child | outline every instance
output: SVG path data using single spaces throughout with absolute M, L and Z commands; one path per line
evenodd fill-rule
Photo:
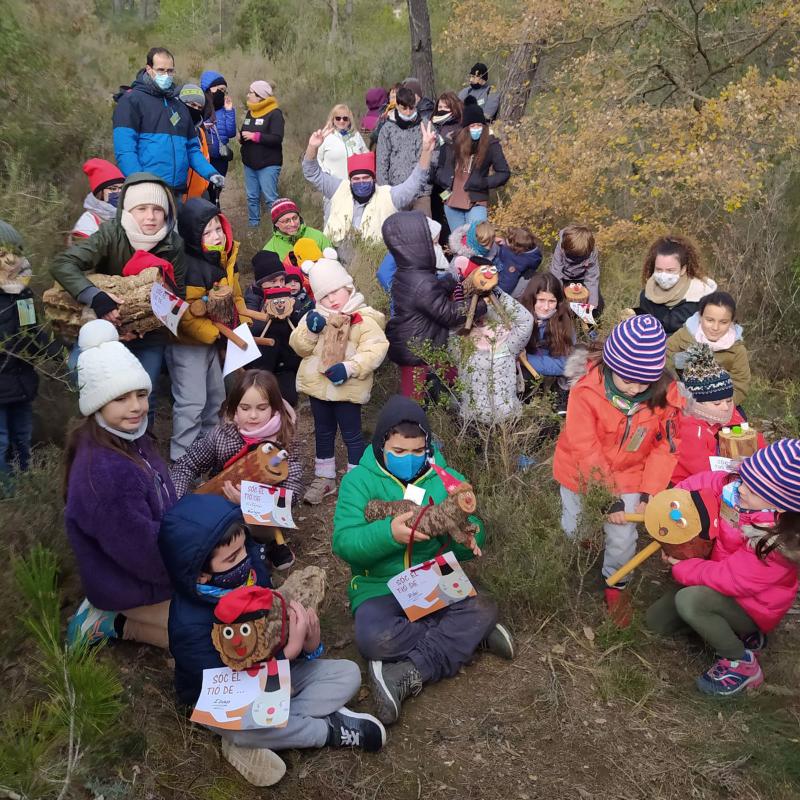
M 305 502 L 316 505 L 336 490 L 335 437 L 339 428 L 347 450 L 348 471 L 358 464 L 365 447 L 361 427 L 361 407 L 369 401 L 374 372 L 384 360 L 389 344 L 384 333 L 385 318 L 382 313 L 366 305 L 362 294 L 356 291 L 352 278 L 338 261 L 324 257 L 315 262 L 303 262 L 303 271 L 308 275 L 316 302 L 315 309 L 307 313 L 292 332 L 289 343 L 302 360 L 297 375 L 297 388 L 309 396 L 314 421 L 316 450 L 315 477 L 304 497 Z M 325 329 L 333 315 L 350 317 L 346 341 L 338 348 L 334 328 Z M 322 360 L 330 360 L 331 356 L 342 359 L 325 368 Z
M 119 342 L 116 328 L 107 320 L 93 320 L 80 328 L 78 365 L 79 405 L 84 419 L 70 432 L 65 451 L 65 527 L 87 597 L 69 623 L 67 637 L 70 644 L 86 638 L 90 643 L 106 638 L 124 638 L 167 648 L 167 619 L 171 587 L 157 545 L 162 518 L 177 500 L 170 474 L 146 432 L 150 378 L 136 357 Z
M 683 629 L 694 631 L 717 652 L 718 661 L 696 681 L 698 689 L 705 694 L 728 697 L 758 686 L 763 682 L 763 674 L 756 654 L 765 648 L 768 634 L 776 627 L 795 601 L 798 589 L 798 563 L 800 559 L 800 439 L 783 439 L 760 450 L 743 461 L 737 473 L 703 472 L 681 482 L 678 487 L 692 491 L 712 490 L 720 500 L 719 530 L 710 559 L 691 558 L 681 561 L 665 557 L 678 584 L 647 611 L 647 625 L 660 634 L 671 634 Z
M 532 232 L 527 229 L 519 227 L 510 228 L 505 241 L 499 241 L 499 274 L 498 285 L 501 290 L 512 296 L 519 297 L 524 289 L 524 284 L 520 287 L 520 280 L 527 282 L 533 277 L 542 260 L 542 253 Z
M 600 292 L 600 265 L 598 252 L 596 248 L 594 235 L 590 228 L 582 225 L 573 224 L 568 226 L 559 232 L 559 237 L 548 270 L 565 286 L 574 283 L 582 284 L 589 292 L 588 304 L 594 309 L 594 316 L 599 317 L 604 307 L 604 300 Z
M 665 370 L 666 338 L 662 327 L 654 317 L 646 315 L 627 319 L 614 328 L 599 352 L 576 351 L 568 365 L 578 372 L 570 392 L 565 423 L 556 447 L 553 468 L 554 479 L 559 483 L 562 502 L 562 528 L 569 539 L 575 536 L 582 507 L 582 496 L 593 482 L 607 486 L 618 499 L 613 505 L 604 528 L 606 539 L 602 575 L 607 578 L 634 556 L 637 540 L 636 524 L 625 520 L 624 513 L 642 513 L 648 497 L 667 487 L 676 463 L 676 421 L 679 399 L 676 384 Z M 613 621 L 622 627 L 629 623 L 630 602 L 623 583 L 605 590 L 605 600 Z
M 451 332 L 450 347 L 455 356 L 458 373 L 465 387 L 459 402 L 460 415 L 467 421 L 475 421 L 488 425 L 500 423 L 520 414 L 522 408 L 517 392 L 517 359 L 531 335 L 533 320 L 531 313 L 507 293 L 496 291 L 484 317 L 476 321 L 468 333 L 463 336 Z M 494 304 L 501 306 L 499 312 Z
M 495 229 L 492 224 L 485 220 L 480 222 L 476 222 L 458 227 L 451 234 L 449 240 L 450 250 L 453 256 L 463 256 L 467 257 L 478 256 L 499 267 L 500 259 L 500 250 L 497 242 Z
M 175 662 L 175 690 L 181 706 L 194 705 L 201 691 L 203 670 L 224 667 L 210 635 L 219 604 L 233 589 L 243 586 L 271 587 L 262 549 L 250 537 L 239 508 L 220 496 L 210 495 L 190 495 L 181 499 L 164 520 L 159 543 L 174 588 L 169 617 L 169 647 Z M 288 725 L 241 731 L 214 729 L 222 738 L 222 754 L 247 780 L 256 785 L 275 784 L 285 772 L 285 765 L 271 750 L 333 746 L 359 746 L 368 751 L 380 750 L 386 734 L 379 722 L 367 714 L 355 714 L 344 707 L 361 686 L 359 666 L 349 661 L 317 658 L 321 651 L 319 621 L 315 613 L 296 603 L 289 604 L 288 633 L 281 657 L 291 660 L 292 695 Z
M 421 399 L 420 387 L 427 382 L 430 369 L 419 349 L 428 343 L 435 349 L 446 346 L 450 329 L 462 327 L 466 321 L 467 305 L 463 300 L 454 301 L 450 298 L 457 284 L 451 272 L 439 279 L 436 270 L 436 255 L 425 216 L 418 212 L 400 212 L 388 218 L 383 227 L 384 240 L 396 263 L 397 269 L 392 282 L 391 299 L 393 315 L 387 326 L 387 336 L 390 343 L 389 358 L 401 368 L 401 394 Z M 486 314 L 486 304 L 480 300 L 475 313 L 480 317 Z
M 700 300 L 698 312 L 691 316 L 680 329 L 669 338 L 667 344 L 668 364 L 678 370 L 683 370 L 685 366 L 686 352 L 691 346 L 698 343 L 706 345 L 713 351 L 716 361 L 730 376 L 733 382 L 734 390 L 733 401 L 735 406 L 742 406 L 750 386 L 751 376 L 748 353 L 744 344 L 741 325 L 735 324 L 736 304 L 731 294 L 721 291 L 716 291 L 706 295 Z
M 205 475 L 212 476 L 243 455 L 254 445 L 269 440 L 290 453 L 288 462 L 289 472 L 287 479 L 278 485 L 293 492 L 293 503 L 298 502 L 303 486 L 301 465 L 296 458 L 295 427 L 296 418 L 294 410 L 282 397 L 275 376 L 265 370 L 248 370 L 240 374 L 225 403 L 221 422 L 207 435 L 196 440 L 183 457 L 172 465 L 171 474 L 179 498 L 190 492 L 193 485 Z M 274 536 L 268 549 L 268 557 L 277 570 L 288 570 L 296 559 L 277 528 L 271 528 Z M 226 497 L 239 503 L 238 487 L 227 485 Z
M 93 158 L 86 161 L 82 168 L 89 181 L 90 191 L 84 199 L 84 211 L 73 227 L 67 239 L 67 246 L 71 246 L 78 240 L 87 238 L 96 232 L 102 223 L 116 218 L 119 197 L 125 179 L 123 173 L 113 164 L 101 158 Z
M 497 606 L 485 593 L 479 593 L 411 623 L 387 586 L 388 581 L 412 565 L 426 562 L 446 550 L 451 550 L 461 562 L 479 554 L 486 538 L 481 520 L 472 515 L 469 520 L 480 528 L 468 547 L 440 537 L 433 539 L 410 528 L 414 511 L 365 523 L 365 507 L 370 500 L 402 500 L 411 488 L 420 494 L 419 504 L 440 503 L 448 496 L 441 474 L 462 480 L 446 463 L 440 451 L 432 443 L 432 432 L 423 408 L 409 398 L 394 395 L 382 409 L 377 421 L 373 441 L 358 467 L 344 477 L 334 519 L 333 552 L 349 564 L 352 575 L 349 588 L 350 605 L 355 619 L 355 638 L 359 651 L 369 662 L 369 675 L 378 718 L 387 725 L 397 721 L 403 700 L 422 689 L 423 684 L 453 676 L 472 659 L 481 643 L 497 654 L 511 660 L 514 647 L 507 629 L 497 623 Z

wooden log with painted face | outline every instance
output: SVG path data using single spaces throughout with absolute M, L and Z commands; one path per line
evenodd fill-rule
M 223 487 L 226 482 L 230 481 L 235 485 L 239 484 L 242 480 L 274 485 L 281 483 L 288 477 L 288 457 L 287 452 L 271 442 L 265 442 L 258 445 L 245 455 L 235 461 L 195 490 L 196 494 L 216 494 L 224 496 Z

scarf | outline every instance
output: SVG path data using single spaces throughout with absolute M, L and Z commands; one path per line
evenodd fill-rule
M 260 442 L 267 440 L 273 440 L 276 434 L 280 431 L 283 419 L 283 412 L 274 412 L 264 424 L 257 428 L 251 429 L 242 428 L 237 426 L 238 431 L 244 441 L 248 446 Z M 293 408 L 284 400 L 284 411 L 287 415 L 292 423 L 294 424 L 296 416 Z
M 350 298 L 343 307 L 343 308 L 336 312 L 323 306 L 318 302 L 314 310 L 318 312 L 327 319 L 333 314 L 344 314 L 353 316 L 352 324 L 356 324 L 360 320 L 360 316 L 355 314 L 356 311 L 365 305 L 365 297 L 353 287 Z M 358 316 L 358 321 L 354 318 Z
M 247 102 L 247 108 L 252 118 L 259 118 L 265 116 L 272 111 L 278 109 L 278 102 L 274 97 L 270 97 L 255 103 Z
M 707 338 L 702 328 L 702 324 L 699 324 L 695 333 L 695 339 L 698 343 L 708 345 L 712 351 L 717 352 L 730 349 L 736 343 L 736 332 L 735 325 L 732 324 L 728 331 L 718 340 L 712 341 Z
M 412 120 L 403 120 L 400 116 L 399 112 L 396 109 L 392 117 L 394 122 L 401 130 L 406 130 L 420 125 L 421 118 L 418 111 Z
M 613 381 L 613 371 L 604 366 L 604 386 L 607 400 L 618 410 L 627 416 L 633 416 L 651 396 L 652 392 L 652 386 L 640 394 L 632 398 L 620 392 L 617 388 Z
M 453 118 L 452 111 L 447 113 L 434 115 L 431 119 L 431 122 L 435 125 L 440 125 L 446 123 Z
M 168 230 L 166 224 L 158 231 L 154 234 L 148 235 L 143 233 L 133 216 L 127 211 L 123 210 L 121 213 L 121 225 L 126 234 L 129 242 L 134 250 L 144 250 L 149 251 L 153 248 L 167 236 Z
M 113 435 L 118 437 L 126 441 L 134 441 L 144 435 L 148 426 L 148 417 L 145 415 L 138 429 L 132 432 L 128 432 L 115 429 L 108 425 L 100 412 L 96 412 L 94 416 L 96 422 L 99 426 Z
M 653 275 L 647 280 L 644 292 L 647 299 L 654 303 L 672 308 L 683 301 L 689 288 L 691 280 L 687 272 L 679 277 L 679 281 L 669 290 L 664 290 L 656 283 Z

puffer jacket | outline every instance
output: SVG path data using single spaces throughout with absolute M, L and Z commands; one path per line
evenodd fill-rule
M 647 297 L 645 289 L 641 291 L 638 305 L 634 310 L 638 315 L 648 314 L 656 317 L 664 328 L 669 337 L 680 329 L 690 317 L 699 311 L 699 304 L 702 297 L 717 290 L 717 283 L 712 279 L 707 277 L 702 279 L 696 278 L 691 279 L 687 292 L 683 299 L 671 306 L 656 302 Z
M 450 298 L 456 284 L 455 278 L 449 275 L 439 278 L 436 271 L 436 255 L 425 215 L 420 212 L 399 212 L 388 218 L 382 228 L 384 240 L 396 263 L 396 271 L 392 280 L 391 293 L 393 315 L 387 326 L 390 361 L 401 366 L 417 366 L 427 363 L 414 348 L 428 342 L 436 348 L 446 346 L 450 329 L 464 326 L 467 314 L 466 301 L 455 301 Z M 480 301 L 476 312 L 479 317 L 486 313 L 484 301 Z
M 798 562 L 800 554 L 777 548 L 763 559 L 759 559 L 754 550 L 758 538 L 769 533 L 752 530 L 757 526 L 765 527 L 773 524 L 774 514 L 770 512 L 740 513 L 738 526 L 727 518 L 732 510 L 722 509 L 719 519 L 719 531 L 709 560 L 693 558 L 680 561 L 672 567 L 672 575 L 677 582 L 685 586 L 699 585 L 706 586 L 734 599 L 764 633 L 768 633 L 775 628 L 794 602 L 798 591 Z M 678 488 L 694 491 L 709 489 L 721 500 L 723 487 L 735 477 L 726 473 L 705 471 L 678 483 Z M 745 530 L 753 532 L 754 536 L 746 535 Z
M 568 372 L 583 363 L 583 375 L 570 390 L 565 424 L 558 439 L 553 462 L 553 477 L 560 484 L 574 492 L 585 492 L 588 483 L 604 484 L 617 496 L 626 493 L 642 493 L 653 494 L 666 488 L 669 483 L 677 461 L 677 417 L 681 402 L 676 383 L 672 383 L 668 391 L 666 407 L 651 409 L 645 404 L 629 417 L 610 403 L 605 394 L 603 367 L 587 363 L 585 350 L 578 350 L 570 357 L 567 367 Z
M 186 299 L 189 303 L 206 295 L 215 284 L 221 284 L 232 288 L 235 305 L 239 313 L 246 313 L 247 309 L 243 297 L 236 264 L 240 244 L 234 240 L 231 227 L 227 219 L 215 204 L 201 198 L 192 198 L 185 203 L 179 214 L 179 231 L 184 240 L 186 257 Z M 194 316 L 188 308 L 180 319 L 179 338 L 183 344 L 211 344 L 217 341 L 221 334 L 211 320 L 204 316 Z M 219 217 L 226 239 L 225 253 L 202 251 L 202 240 L 205 227 L 215 216 Z
M 499 188 L 509 181 L 511 173 L 499 140 L 495 137 L 491 136 L 486 156 L 480 166 L 472 169 L 464 187 L 472 202 L 485 202 L 489 200 L 490 190 Z M 439 157 L 431 177 L 433 184 L 443 190 L 452 190 L 455 174 L 455 143 L 446 141 L 439 153 Z
M 225 532 L 233 523 L 243 523 L 241 509 L 221 496 L 191 494 L 184 497 L 171 508 L 162 521 L 158 544 L 162 558 L 173 587 L 168 626 L 170 651 L 175 661 L 175 688 L 179 704 L 193 705 L 200 694 L 203 670 L 224 667 L 211 639 L 214 611 L 218 598 L 197 593 L 197 582 L 203 567 Z M 256 575 L 256 585 L 271 588 L 264 547 L 255 543 L 248 534 L 246 548 Z
M 420 125 L 421 115 L 412 123 L 406 123 L 396 117 L 396 110 L 391 113 L 379 134 L 376 154 L 377 184 L 382 185 L 396 186 L 401 184 L 409 177 L 419 161 L 422 150 L 422 137 Z M 427 179 L 420 193 L 423 197 L 431 194 L 431 184 Z
M 499 245 L 497 262 L 498 270 L 498 287 L 509 295 L 514 293 L 521 278 L 528 280 L 532 278 L 542 261 L 542 254 L 539 248 L 535 247 L 531 250 L 519 253 L 514 251 L 506 245 Z
M 220 144 L 227 145 L 228 141 L 236 137 L 237 133 L 235 109 L 222 108 L 214 111 L 214 119 L 203 120 L 208 142 L 209 156 L 213 159 L 219 158 L 219 150 Z M 200 79 L 201 87 L 205 92 L 213 81 L 224 76 L 214 70 L 207 70 L 202 73 Z

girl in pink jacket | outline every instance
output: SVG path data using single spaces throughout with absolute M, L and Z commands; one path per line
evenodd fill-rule
M 647 625 L 657 633 L 668 634 L 687 628 L 695 632 L 716 650 L 719 658 L 712 667 L 697 679 L 698 690 L 709 695 L 730 696 L 763 683 L 763 673 L 755 654 L 766 646 L 766 634 L 774 629 L 792 605 L 797 594 L 800 563 L 800 439 L 783 439 L 766 447 L 743 461 L 737 474 L 705 472 L 694 475 L 679 483 L 678 488 L 690 490 L 710 489 L 720 497 L 719 531 L 710 560 L 693 558 L 680 561 L 663 556 L 671 565 L 673 578 L 680 584 L 650 607 L 647 613 Z

